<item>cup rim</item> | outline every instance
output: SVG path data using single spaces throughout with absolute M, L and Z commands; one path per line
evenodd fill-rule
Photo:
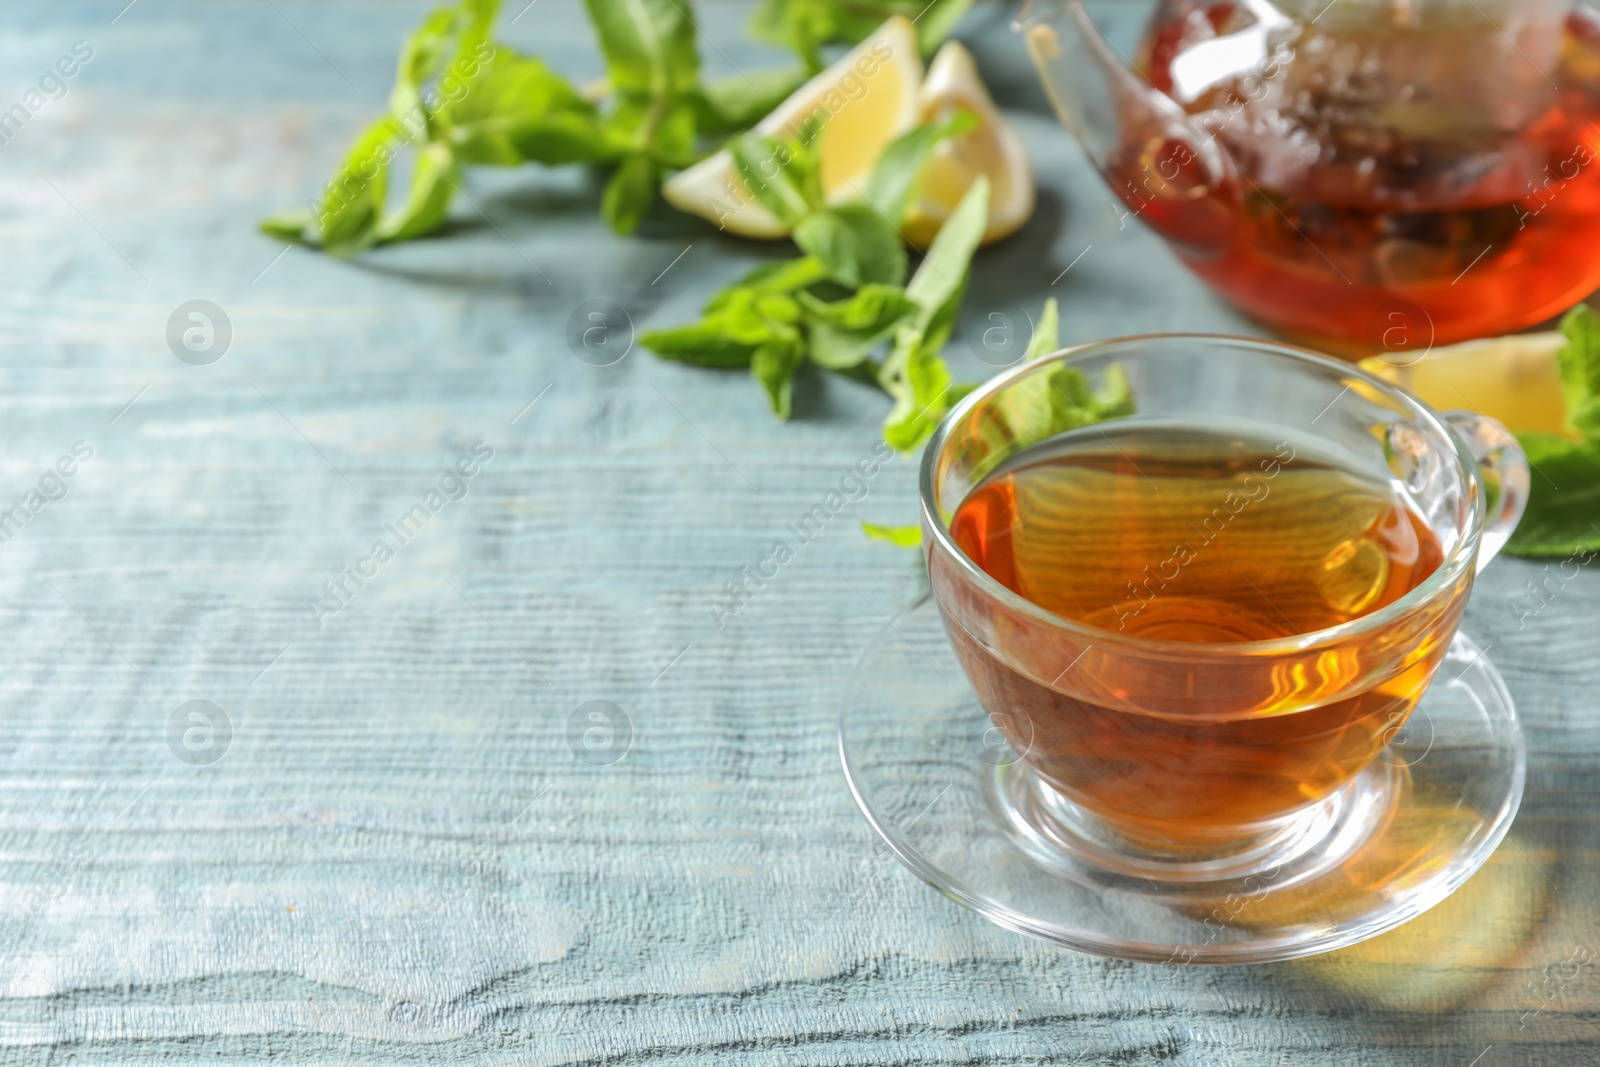
M 1446 420 L 1409 393 L 1351 363 L 1329 357 L 1308 349 L 1267 339 L 1226 334 L 1174 332 L 1129 335 L 1068 346 L 997 374 L 964 397 L 945 415 L 924 447 L 919 474 L 919 500 L 924 530 L 931 530 L 934 542 L 956 561 L 965 577 L 1008 608 L 1050 626 L 1092 641 L 1134 647 L 1143 651 L 1187 657 L 1224 654 L 1267 655 L 1302 652 L 1306 649 L 1345 641 L 1390 624 L 1419 607 L 1456 580 L 1475 558 L 1487 516 L 1486 491 L 1478 462 Z M 1208 345 L 1223 342 L 1338 371 L 1368 384 L 1396 400 L 1419 419 L 1444 436 L 1455 448 L 1458 466 L 1474 493 L 1474 519 L 1453 552 L 1423 582 L 1387 606 L 1336 626 L 1269 640 L 1229 642 L 1188 642 L 1134 636 L 1087 624 L 1047 610 L 1008 588 L 977 565 L 951 538 L 948 525 L 934 508 L 933 482 L 935 461 L 951 431 L 976 405 L 1047 361 L 1060 363 L 1112 348 L 1148 341 L 1190 341 Z

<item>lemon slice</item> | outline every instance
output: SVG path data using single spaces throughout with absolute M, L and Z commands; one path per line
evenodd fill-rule
M 977 129 L 939 144 L 922 174 L 915 199 L 903 224 L 903 234 L 917 247 L 925 249 L 979 174 L 989 177 L 991 192 L 990 217 L 982 242 L 987 245 L 1017 231 L 1031 215 L 1035 205 L 1035 189 L 1030 160 L 1020 136 L 999 112 L 978 73 L 973 57 L 963 45 L 953 40 L 945 43 L 933 60 L 918 95 L 918 121 L 942 119 L 964 109 L 980 120 Z
M 765 135 L 795 134 L 810 116 L 823 120 L 817 147 L 822 191 L 831 204 L 854 198 L 885 145 L 916 124 L 922 68 L 914 26 L 904 16 L 894 16 L 839 60 L 806 83 L 754 127 Z M 672 177 L 661 186 L 665 200 L 682 211 L 704 217 L 728 231 L 745 237 L 778 238 L 786 236 L 790 229 L 751 197 L 736 169 L 731 153 L 723 150 Z
M 1398 356 L 1369 358 L 1360 362 L 1362 368 L 1404 388 L 1436 410 L 1467 409 L 1495 418 L 1511 430 L 1569 435 L 1565 425 L 1565 402 L 1555 353 L 1566 340 L 1558 331 L 1479 340 L 1432 350 L 1410 363 Z

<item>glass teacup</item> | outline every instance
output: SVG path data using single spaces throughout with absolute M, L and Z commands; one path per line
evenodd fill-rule
M 1521 515 L 1528 491 L 1528 465 L 1513 437 L 1492 420 L 1462 411 L 1439 415 L 1393 386 L 1342 363 L 1275 343 L 1218 336 L 1162 335 L 1106 341 L 1069 349 L 1002 374 L 961 401 L 927 446 L 921 472 L 924 541 L 934 597 L 958 658 L 984 708 L 1027 773 L 1000 796 L 1014 824 L 1089 863 L 1180 881 L 1257 869 L 1281 870 L 1287 857 L 1327 848 L 1338 810 L 1381 812 L 1396 777 L 1384 774 L 1386 748 L 1405 724 L 1449 649 L 1476 574 L 1504 544 Z M 1124 458 L 1137 471 L 1138 441 L 1196 425 L 1290 444 L 1290 454 L 1393 489 L 1437 545 L 1436 565 L 1402 596 L 1328 627 L 1256 640 L 1175 639 L 1125 624 L 1130 614 L 1167 590 L 1150 584 L 1177 555 L 1155 558 L 1127 583 L 1132 597 L 1089 622 L 1055 612 L 989 573 L 962 546 L 951 525 L 965 500 L 1041 447 L 1070 452 L 1075 442 Z M 1097 511 L 1085 507 L 1061 520 L 1089 528 Z M 1139 471 L 1156 494 L 1171 482 Z M 1128 538 L 1139 536 L 1137 514 L 1126 525 Z

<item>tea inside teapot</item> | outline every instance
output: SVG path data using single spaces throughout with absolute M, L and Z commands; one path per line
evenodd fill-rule
M 1300 193 L 1457 205 L 1468 189 L 1476 200 L 1517 199 L 1547 163 L 1542 136 L 1523 134 L 1554 106 L 1569 5 L 1561 0 L 1525 0 L 1489 5 L 1451 0 L 1403 3 L 1368 0 L 1285 0 L 1277 6 L 1261 0 L 1176 11 L 1146 36 L 1146 75 L 1226 144 L 1243 172 L 1273 188 Z
M 1516 329 L 1556 315 L 1600 286 L 1600 44 L 1600 17 L 1568 0 L 1167 0 L 1159 5 L 1128 73 L 1094 30 L 1078 0 L 1032 0 L 1020 24 L 1062 119 L 1083 141 L 1114 191 L 1207 282 L 1242 309 L 1291 333 L 1373 349 L 1405 350 Z

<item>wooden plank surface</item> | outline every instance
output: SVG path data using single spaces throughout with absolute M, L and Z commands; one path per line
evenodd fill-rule
M 349 137 L 384 102 L 398 40 L 425 8 L 412 4 L 108 2 L 6 5 L 0 16 L 0 106 L 9 106 L 80 40 L 94 55 L 0 152 L 0 509 L 42 495 L 0 555 L 0 1062 L 512 1063 L 1581 1065 L 1600 1059 L 1596 836 L 1600 583 L 1585 573 L 1521 627 L 1511 605 L 1538 567 L 1501 561 L 1484 576 L 1465 623 L 1500 667 L 1527 721 L 1531 770 L 1527 802 L 1507 844 L 1459 895 L 1414 924 L 1363 946 L 1306 962 L 1253 968 L 1152 968 L 1069 954 L 1000 931 L 938 896 L 880 854 L 844 789 L 832 742 L 836 700 L 857 650 L 917 586 L 906 558 L 857 534 L 856 521 L 911 521 L 913 465 L 895 461 L 737 615 L 719 620 L 715 597 L 874 448 L 885 401 L 853 384 L 804 382 L 792 425 L 774 423 L 749 379 L 660 364 L 638 350 L 606 368 L 579 361 L 565 340 L 568 317 L 586 300 L 616 302 L 639 328 L 685 320 L 715 286 L 777 250 L 744 244 L 664 212 L 628 241 L 601 228 L 595 186 L 581 171 L 475 173 L 449 234 L 346 264 L 279 247 L 252 232 L 253 220 L 309 196 Z M 1035 154 L 1044 199 L 1028 234 L 981 256 L 964 336 L 1055 293 L 1069 340 L 1173 328 L 1257 332 L 1208 296 L 1146 232 L 1124 226 L 1054 121 L 997 6 L 964 29 Z M 598 74 L 588 28 L 573 0 L 541 0 L 507 34 L 578 79 Z M 202 367 L 174 359 L 166 334 L 174 309 L 199 298 L 221 306 L 233 330 L 225 357 Z M 741 6 L 705 20 L 711 69 L 779 60 L 743 41 Z M 334 613 L 310 605 L 383 537 L 395 553 Z M 427 497 L 475 446 L 491 455 L 437 507 Z M 403 545 L 385 529 L 421 502 L 428 519 Z M 193 734 L 189 712 L 215 706 L 210 750 Z M 1139 8 L 1096 9 L 1127 39 Z M 93 454 L 56 482 L 48 472 L 77 445 Z M 987 372 L 957 341 L 963 377 Z

